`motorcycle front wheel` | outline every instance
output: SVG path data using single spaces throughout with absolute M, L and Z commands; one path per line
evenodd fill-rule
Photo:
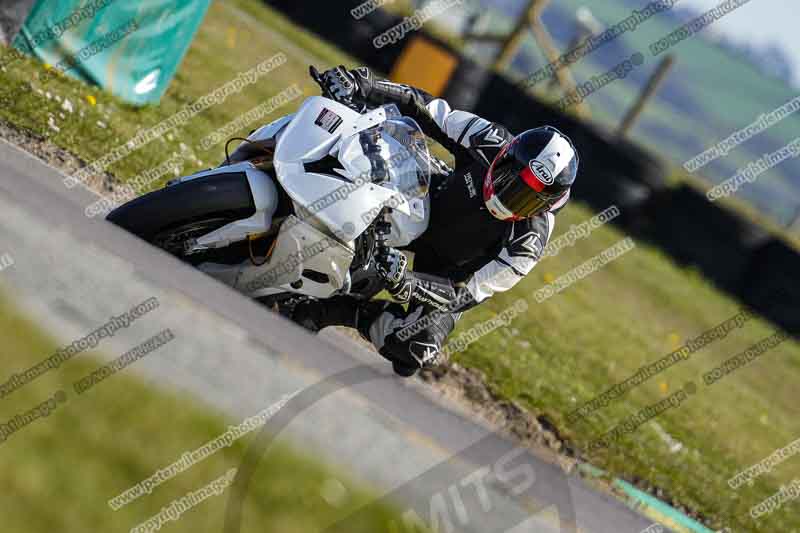
M 252 216 L 256 210 L 246 175 L 241 172 L 228 172 L 208 176 L 174 184 L 135 199 L 115 209 L 106 216 L 107 220 L 154 245 L 178 257 L 193 263 L 213 259 L 207 255 L 220 255 L 215 250 L 196 254 L 186 255 L 186 245 L 194 239 L 217 229 L 229 223 Z

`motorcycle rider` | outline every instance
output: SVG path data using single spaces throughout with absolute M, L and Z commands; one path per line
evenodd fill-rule
M 408 377 L 423 367 L 439 363 L 444 342 L 462 313 L 498 292 L 509 290 L 535 267 L 553 231 L 555 214 L 567 201 L 578 169 L 578 154 L 570 139 L 549 125 L 529 130 L 515 136 L 503 126 L 464 111 L 452 110 L 447 102 L 413 87 L 375 78 L 366 66 L 349 71 L 343 65 L 323 73 L 320 80 L 330 96 L 341 102 L 366 107 L 394 103 L 403 115 L 414 118 L 425 133 L 448 149 L 455 157 L 455 171 L 449 175 L 431 177 L 431 218 L 427 231 L 404 249 L 414 253 L 414 271 L 408 269 L 406 257 L 400 250 L 388 248 L 376 257 L 376 268 L 396 302 L 377 301 L 361 302 L 347 296 L 302 303 L 295 308 L 291 318 L 314 332 L 331 325 L 353 326 L 389 360 L 397 374 Z M 400 303 L 408 303 L 407 311 Z

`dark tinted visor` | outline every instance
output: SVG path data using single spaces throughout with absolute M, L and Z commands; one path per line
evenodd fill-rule
M 520 173 L 521 169 L 519 164 L 511 157 L 492 169 L 492 177 L 494 192 L 500 202 L 510 211 L 520 217 L 528 217 L 548 209 L 562 194 L 553 195 L 542 192 L 538 192 L 525 182 Z

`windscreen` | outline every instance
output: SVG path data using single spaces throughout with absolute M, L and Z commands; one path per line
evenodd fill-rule
M 428 193 L 431 177 L 431 159 L 423 132 L 414 120 L 406 117 L 393 117 L 386 120 L 380 124 L 360 132 L 343 144 L 344 154 L 349 163 L 354 164 L 362 169 L 362 177 L 368 181 L 398 191 L 408 199 L 424 197 Z

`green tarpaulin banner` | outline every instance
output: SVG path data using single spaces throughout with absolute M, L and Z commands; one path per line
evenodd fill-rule
M 102 87 L 128 102 L 139 105 L 158 102 L 168 87 L 212 0 L 37 0 L 14 41 L 14 46 L 37 57 L 57 70 Z

